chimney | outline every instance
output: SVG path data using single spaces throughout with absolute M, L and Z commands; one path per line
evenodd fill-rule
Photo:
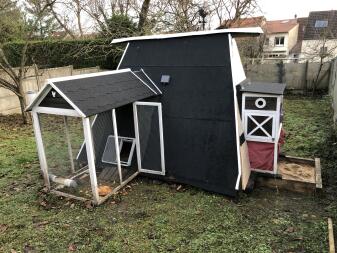
M 296 15 L 295 13 L 294 18 L 297 19 L 297 14 Z

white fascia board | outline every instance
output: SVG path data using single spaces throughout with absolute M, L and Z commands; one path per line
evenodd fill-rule
M 25 111 L 29 111 L 33 109 L 32 108 L 39 102 L 37 101 L 41 101 L 49 91 L 50 91 L 51 87 L 49 83 L 46 83 L 43 87 L 37 94 L 33 101 L 25 108 Z
M 175 38 L 193 36 L 207 35 L 216 34 L 228 33 L 229 34 L 241 33 L 250 34 L 263 34 L 263 30 L 259 27 L 253 27 L 249 28 L 239 28 L 221 29 L 206 31 L 185 32 L 185 33 L 164 34 L 145 36 L 140 36 L 125 38 L 115 39 L 110 43 L 115 44 L 125 42 L 141 40 L 147 40 L 162 39 Z
M 64 81 L 80 79 L 94 77 L 107 75 L 111 75 L 120 73 L 131 72 L 131 69 L 129 68 L 125 69 L 117 70 L 98 72 L 94 73 L 85 74 L 70 76 L 61 77 L 55 78 L 47 79 L 47 82 L 52 83 Z
M 57 86 L 51 82 L 49 82 L 52 88 L 54 88 L 59 94 L 60 95 L 73 107 L 73 109 L 83 117 L 86 117 L 86 115 L 71 101 Z

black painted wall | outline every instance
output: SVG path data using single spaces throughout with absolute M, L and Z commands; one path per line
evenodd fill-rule
M 233 100 L 234 94 L 233 90 L 229 48 L 228 34 L 218 34 L 214 35 L 174 38 L 162 40 L 131 41 L 120 68 L 130 68 L 135 71 L 142 68 L 159 87 L 164 93 L 159 99 L 162 104 L 163 112 L 165 154 L 165 160 L 167 175 L 180 182 L 203 188 L 207 190 L 232 196 L 236 195 L 235 186 L 238 174 L 235 129 L 235 118 Z M 172 81 L 167 85 L 160 85 L 161 75 L 170 75 Z M 149 154 L 153 145 L 148 143 L 147 147 Z M 147 99 L 147 101 L 153 101 L 159 98 Z

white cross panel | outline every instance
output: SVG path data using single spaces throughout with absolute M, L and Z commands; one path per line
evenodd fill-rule
M 262 123 L 258 123 L 254 118 L 252 115 L 248 115 L 248 119 L 249 118 L 257 125 L 253 130 L 246 134 L 249 136 L 253 135 L 258 129 L 262 130 L 269 138 L 272 138 L 272 136 L 268 133 L 269 132 L 265 130 L 263 126 L 270 120 L 273 119 L 273 116 L 268 116 L 266 120 L 265 119 Z

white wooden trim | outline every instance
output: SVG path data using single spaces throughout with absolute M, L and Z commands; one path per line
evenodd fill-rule
M 82 143 L 82 144 L 78 153 L 76 157 L 77 161 L 79 159 L 79 155 L 80 155 L 83 149 L 85 144 L 85 139 Z M 94 118 L 91 124 L 91 128 L 92 128 L 98 116 L 98 115 L 97 113 L 94 117 Z
M 75 173 L 75 167 L 73 157 L 71 141 L 70 137 L 69 128 L 68 120 L 67 116 L 64 116 L 64 122 L 65 132 L 67 143 L 69 158 L 70 159 L 71 171 L 73 173 Z
M 117 136 L 117 138 L 115 138 L 115 150 L 116 154 L 117 166 L 119 174 L 120 184 L 124 183 L 123 182 L 122 175 L 121 165 L 120 156 L 120 150 L 118 140 L 118 132 L 117 127 L 116 114 L 115 109 L 112 109 L 112 116 L 113 130 L 114 136 Z
M 163 126 L 162 117 L 162 107 L 161 103 L 155 102 L 134 102 L 134 110 L 135 130 L 136 140 L 137 156 L 138 168 L 140 172 L 141 172 L 160 175 L 165 175 L 166 173 L 165 163 L 164 148 Z M 142 168 L 141 159 L 140 141 L 138 121 L 137 107 L 138 105 L 145 106 L 153 106 L 157 107 L 158 112 L 159 136 L 160 142 L 161 164 L 161 171 L 158 171 L 150 170 Z
M 130 43 L 128 43 L 125 49 L 121 58 L 117 67 L 117 70 L 119 70 L 121 64 L 125 56 L 128 49 Z
M 238 103 L 237 98 L 236 85 L 238 84 L 233 83 L 233 95 L 234 96 L 233 101 L 234 108 L 235 122 L 236 143 L 237 160 L 238 168 L 238 176 L 236 181 L 235 188 L 237 190 L 239 190 L 240 186 L 240 182 L 242 173 L 241 164 L 240 142 L 240 139 L 238 126 L 236 122 L 238 122 L 237 117 L 237 115 L 239 115 L 236 104 Z M 232 37 L 229 33 L 228 36 L 229 48 L 230 58 L 231 63 L 233 60 L 233 56 Z M 232 78 L 233 82 L 237 79 L 233 76 L 233 68 L 232 71 Z
M 143 73 L 150 81 L 156 88 L 159 92 L 161 95 L 162 93 L 162 92 L 158 87 L 153 81 L 146 73 L 141 67 L 141 70 Z
M 115 70 L 109 71 L 105 71 L 93 73 L 84 74 L 69 76 L 55 78 L 47 79 L 47 82 L 50 83 L 65 81 L 80 79 L 94 77 L 100 76 L 111 75 L 120 73 L 131 72 L 131 69 L 129 68 L 125 68 L 127 69 Z
M 254 34 L 258 35 L 259 34 L 263 34 L 263 30 L 259 27 L 252 27 L 250 28 L 237 28 L 225 29 L 221 29 L 206 31 L 187 32 L 183 33 L 165 34 L 164 34 L 145 36 L 141 36 L 125 38 L 115 39 L 111 42 L 113 44 L 132 41 L 143 40 L 164 39 L 171 38 L 175 38 L 191 36 L 196 36 L 213 34 L 217 34 L 228 33 L 228 34 L 233 33 L 233 34 L 237 33 Z
M 147 84 L 139 77 L 133 72 L 130 72 L 138 79 L 148 88 L 155 94 L 158 95 L 156 91 L 155 91 Z
M 141 169 L 141 160 L 140 145 L 139 132 L 138 123 L 138 119 L 137 106 L 135 102 L 133 104 L 134 123 L 135 134 L 136 140 L 136 149 L 137 159 L 138 171 L 142 170 Z
M 35 104 L 39 104 L 45 97 L 46 95 L 52 88 L 49 83 L 45 83 L 45 84 L 42 89 L 38 92 L 33 100 L 25 109 L 26 111 L 28 110 L 32 110 L 32 109 Z
M 282 129 L 283 124 L 281 123 L 279 127 L 279 129 L 275 140 L 274 149 L 274 153 L 273 170 L 274 174 L 277 174 L 278 166 L 278 145 Z
M 77 111 L 70 109 L 57 108 L 47 107 L 43 107 L 37 106 L 39 107 L 34 107 L 32 111 L 39 113 L 45 114 L 58 115 L 65 116 L 78 117 L 82 117 Z
M 93 200 L 94 204 L 99 202 L 99 198 L 97 180 L 95 162 L 95 156 L 93 148 L 93 141 L 91 127 L 90 123 L 90 119 L 87 117 L 88 118 L 83 118 L 83 127 L 86 145 L 86 148 L 88 163 L 90 177 L 91 187 L 93 196 Z
M 45 186 L 50 190 L 50 184 L 48 172 L 48 168 L 46 156 L 44 147 L 43 142 L 41 130 L 40 125 L 40 121 L 37 112 L 32 112 L 33 124 L 38 154 L 40 165 L 40 166 L 44 179 Z
M 124 142 L 128 142 L 131 143 L 131 147 L 130 152 L 128 158 L 128 159 L 126 162 L 121 160 L 121 165 L 126 166 L 131 166 L 131 164 L 135 148 L 136 144 L 136 139 L 134 138 L 119 136 L 118 135 L 118 139 L 120 144 L 120 152 L 121 152 L 123 148 L 123 144 Z M 103 158 L 102 157 L 102 162 L 104 163 L 117 165 L 117 162 L 111 162 L 103 160 Z M 104 152 L 102 153 L 104 153 L 107 147 L 108 142 L 107 141 L 105 145 Z M 113 135 L 109 135 L 108 138 L 111 137 L 116 137 Z
M 58 87 L 51 82 L 49 82 L 50 84 L 59 94 L 60 95 L 77 111 L 82 117 L 86 117 L 86 115 L 71 101 Z

